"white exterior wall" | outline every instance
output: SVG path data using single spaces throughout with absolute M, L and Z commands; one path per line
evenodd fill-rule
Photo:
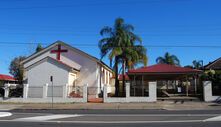
M 80 71 L 77 76 L 77 85 L 79 86 L 83 86 L 83 84 L 88 84 L 90 88 L 90 86 L 97 86 L 97 84 L 98 80 L 96 76 L 97 66 L 97 62 L 91 59 L 87 56 L 82 53 L 77 52 L 79 51 L 74 51 L 71 49 L 67 47 L 62 46 L 62 49 L 68 49 L 68 52 L 66 53 L 62 53 L 61 57 L 61 61 L 62 61 L 67 64 L 73 66 L 75 68 L 80 70 Z
M 51 83 L 50 80 L 50 76 L 53 75 L 54 77 L 54 86 L 65 85 L 65 84 L 69 85 L 73 84 L 69 84 L 71 79 L 70 72 L 71 74 L 70 70 L 67 69 L 68 67 L 51 59 L 52 62 L 39 62 L 42 64 L 36 64 L 36 62 L 38 62 L 47 57 L 50 57 L 56 59 L 56 55 L 55 53 L 51 53 L 51 50 L 56 50 L 58 45 L 54 45 L 54 47 L 52 47 L 46 51 L 41 53 L 41 54 L 32 59 L 24 63 L 24 68 L 28 68 L 26 72 L 25 73 L 25 81 L 27 78 L 27 83 L 30 87 L 35 86 L 42 86 L 47 83 L 49 84 L 48 92 L 50 93 L 50 87 Z M 80 70 L 81 71 L 76 73 L 76 86 L 83 86 L 84 84 L 88 84 L 88 87 L 100 87 L 100 69 L 103 65 L 99 63 L 92 57 L 74 48 L 64 45 L 61 44 L 61 49 L 66 49 L 69 51 L 67 52 L 61 53 L 60 60 L 62 62 L 76 69 Z M 29 91 L 33 91 L 30 88 Z M 30 69 L 30 66 L 34 66 L 32 67 Z M 106 68 L 106 70 L 111 71 Z M 62 95 L 62 93 L 58 95 Z M 41 99 L 41 96 L 37 96 L 40 97 Z M 40 89 L 39 92 L 41 91 Z
M 203 83 L 204 97 L 204 101 L 209 102 L 216 101 L 217 99 L 221 99 L 221 96 L 213 96 L 212 93 L 212 81 L 204 81 Z
M 29 90 L 28 97 L 38 98 L 42 98 L 43 86 L 44 85 L 47 83 L 51 86 L 50 76 L 53 76 L 53 80 L 54 86 L 62 86 L 67 84 L 68 80 L 69 72 L 67 67 L 61 64 L 55 62 L 51 59 L 47 59 L 43 61 L 29 68 L 28 67 L 27 74 L 28 79 L 27 81 L 29 85 Z M 33 86 L 33 91 L 32 89 Z M 42 86 L 42 90 L 41 88 Z
M 61 53 L 61 61 L 75 68 L 80 70 L 80 72 L 77 76 L 77 85 L 80 85 L 87 84 L 88 82 L 89 86 L 97 86 L 98 82 L 97 75 L 96 76 L 97 66 L 97 62 L 93 60 L 87 56 L 82 53 L 79 53 L 79 51 L 74 51 L 70 48 L 69 47 L 61 46 L 61 49 L 67 49 L 68 51 L 69 52 Z M 28 62 L 24 64 L 24 66 L 25 68 L 29 66 L 42 59 L 43 59 L 48 56 L 53 58 L 56 59 L 56 54 L 50 53 L 51 50 L 53 50 L 57 49 L 57 46 L 55 46 L 48 51 L 35 58 Z M 66 84 L 68 81 L 69 80 L 66 80 Z M 29 79 L 29 75 L 27 75 L 28 77 Z

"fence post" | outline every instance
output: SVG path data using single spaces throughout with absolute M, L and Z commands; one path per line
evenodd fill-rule
M 103 101 L 106 102 L 107 102 L 107 85 L 104 85 L 103 88 Z
M 149 97 L 151 102 L 153 102 L 157 101 L 157 92 L 156 94 L 157 90 L 157 82 L 156 81 L 154 82 L 149 82 Z
M 130 83 L 126 83 L 126 98 L 129 98 L 130 96 Z
M 204 101 L 208 102 L 209 101 L 213 101 L 212 96 L 212 82 L 210 81 L 204 81 L 203 84 L 203 89 Z
M 47 95 L 48 91 L 48 83 L 47 83 L 43 85 L 43 98 L 47 98 L 47 97 L 48 93 Z
M 10 89 L 8 88 L 10 88 L 10 84 L 5 84 L 4 87 L 4 97 L 7 98 L 9 97 L 9 93 Z
M 87 102 L 87 97 L 88 91 L 87 90 L 88 84 L 85 84 L 83 87 L 83 102 Z
M 28 92 L 29 84 L 24 84 L 23 91 L 23 98 L 26 98 L 24 99 L 28 98 Z
M 67 98 L 67 88 L 68 84 L 65 84 L 63 87 L 63 98 Z

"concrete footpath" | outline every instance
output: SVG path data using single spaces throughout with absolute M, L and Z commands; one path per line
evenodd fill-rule
M 175 103 L 171 101 L 159 101 L 155 103 L 59 103 L 53 104 L 53 109 L 80 109 L 84 110 L 91 109 L 148 109 L 167 110 L 221 110 L 221 105 L 219 104 L 212 103 L 198 102 L 185 102 L 183 103 L 179 102 Z M 52 109 L 52 104 L 50 103 L 42 103 L 38 104 L 28 103 L 24 104 L 20 103 L 0 103 L 0 109 L 1 111 L 5 110 L 20 109 L 24 110 L 27 109 Z

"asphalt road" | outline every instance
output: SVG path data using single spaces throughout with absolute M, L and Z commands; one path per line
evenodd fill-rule
M 132 124 L 131 123 L 125 124 L 106 124 L 88 123 L 84 124 L 74 123 L 41 123 L 31 122 L 33 123 L 16 122 L 11 123 L 7 122 L 0 122 L 0 126 L 3 127 L 220 127 L 221 123 L 219 122 L 201 123 L 166 123 L 168 124 L 162 123 L 146 123 L 136 124 L 138 123 Z
M 13 110 L 11 116 L 4 117 L 0 117 L 0 127 L 60 127 L 67 127 L 71 126 L 82 127 L 99 127 L 103 126 L 107 127 L 112 126 L 125 127 L 123 126 L 132 127 L 173 127 L 171 126 L 178 127 L 221 127 L 221 110 L 211 110 L 205 111 L 207 110 L 183 111 L 177 111 L 155 110 Z
M 57 109 L 53 109 L 47 110 L 49 109 L 44 110 L 40 109 L 34 109 L 36 110 L 28 109 L 23 110 L 21 109 L 14 109 L 16 110 L 11 110 L 11 112 L 16 113 L 45 113 L 62 114 L 221 114 L 221 110 L 162 110 L 138 109 L 100 109 L 78 110 L 69 110 Z

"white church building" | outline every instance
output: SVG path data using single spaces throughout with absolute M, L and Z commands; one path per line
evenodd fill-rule
M 87 96 L 98 97 L 102 92 L 104 84 L 111 86 L 111 78 L 113 74 L 112 70 L 105 64 L 100 60 L 84 52 L 65 43 L 61 41 L 57 41 L 50 45 L 39 52 L 33 54 L 27 58 L 22 62 L 25 70 L 25 74 L 24 79 L 26 85 L 24 85 L 24 98 L 48 98 L 52 97 L 59 98 L 69 98 L 73 97 L 79 98 L 83 96 L 84 92 L 84 86 L 88 87 L 87 88 Z M 88 93 L 89 88 L 95 88 Z M 92 48 L 87 50 L 93 50 Z

